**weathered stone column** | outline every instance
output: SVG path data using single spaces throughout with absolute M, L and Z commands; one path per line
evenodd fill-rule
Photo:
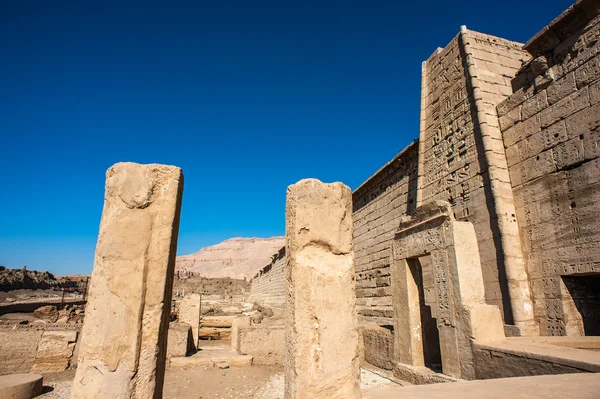
M 357 321 L 355 311 L 355 282 L 352 243 L 352 212 L 351 189 L 340 183 L 324 184 L 314 179 L 307 179 L 290 186 L 287 191 L 286 218 L 287 288 L 285 354 L 285 399 L 342 398 L 360 398 L 358 343 Z
M 170 308 L 183 184 L 183 174 L 178 167 L 150 164 L 119 163 L 108 169 L 104 205 L 82 337 L 77 371 L 71 393 L 71 399 L 92 398 L 161 398 L 162 394 Z

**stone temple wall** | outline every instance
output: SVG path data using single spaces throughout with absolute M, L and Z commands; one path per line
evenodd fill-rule
M 393 326 L 393 316 L 390 283 L 391 242 L 401 216 L 406 214 L 416 204 L 418 141 L 415 141 L 388 163 L 353 192 L 353 237 L 356 277 L 357 310 L 360 323 L 372 323 L 382 326 Z
M 512 93 L 511 80 L 522 65 L 529 57 L 520 44 L 477 32 L 469 31 L 465 27 L 444 49 L 439 49 L 423 64 L 419 164 L 419 205 L 437 200 L 450 201 L 456 220 L 473 222 L 477 235 L 487 303 L 499 306 L 503 311 L 506 324 L 513 324 L 514 320 L 508 289 L 510 277 L 504 268 L 505 263 L 522 263 L 517 231 L 514 214 L 514 205 L 495 106 Z
M 600 284 L 591 274 L 600 274 L 600 30 L 599 2 L 579 1 L 526 44 L 524 48 L 533 55 L 534 60 L 527 64 L 512 81 L 516 92 L 498 106 L 509 170 L 516 204 L 517 217 L 534 301 L 534 312 L 542 335 L 598 335 L 600 328 Z
M 600 30 L 599 3 L 594 0 L 579 0 L 525 45 L 462 28 L 457 36 L 443 49 L 439 48 L 423 63 L 420 136 L 353 192 L 353 240 L 356 275 L 357 311 L 361 330 L 364 359 L 376 366 L 389 369 L 392 365 L 393 339 L 392 277 L 390 273 L 392 239 L 402 217 L 410 214 L 419 206 L 438 200 L 450 202 L 456 220 L 473 222 L 479 250 L 486 303 L 501 308 L 506 335 L 600 335 L 600 207 L 600 56 Z M 274 270 L 261 277 L 277 275 L 283 287 L 283 272 Z
M 278 253 L 274 255 L 272 263 L 266 266 L 252 278 L 251 283 L 250 295 L 248 301 L 256 303 L 260 305 L 272 308 L 283 309 L 285 305 L 285 267 L 286 263 L 285 252 L 285 248 L 282 248 Z

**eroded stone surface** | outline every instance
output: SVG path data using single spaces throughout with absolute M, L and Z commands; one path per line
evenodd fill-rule
M 198 343 L 199 328 L 200 324 L 201 300 L 201 294 L 187 293 L 179 302 L 178 306 L 179 308 L 179 320 L 183 323 L 187 323 L 191 327 L 194 349 L 197 347 Z
M 130 163 L 118 163 L 107 171 L 105 199 L 84 325 L 77 372 L 71 394 L 71 398 L 158 398 L 162 396 L 167 334 L 183 181 L 181 170 L 176 167 L 155 164 L 145 165 Z
M 357 320 L 355 313 L 354 270 L 352 246 L 352 205 L 350 188 L 340 183 L 326 184 L 314 179 L 307 179 L 290 186 L 287 192 L 286 217 L 287 288 L 285 370 L 285 398 L 360 398 Z
M 176 357 L 184 357 L 196 351 L 196 348 L 193 344 L 193 335 L 191 326 L 189 324 L 181 322 L 172 322 L 169 326 L 169 330 L 167 350 L 167 358 Z
M 503 138 L 519 227 L 534 304 L 533 310 L 541 335 L 550 336 L 599 335 L 600 331 L 598 287 L 600 283 L 600 251 L 599 240 L 600 212 L 598 206 L 600 187 L 600 98 L 597 93 L 600 86 L 600 4 L 593 0 L 583 0 L 578 2 L 534 37 L 525 47 L 535 57 L 546 57 L 551 60 L 547 71 L 538 70 L 533 63 L 524 65 L 520 72 L 525 84 L 498 106 L 498 110 L 522 115 L 513 125 L 502 129 Z M 524 112 L 529 102 L 518 101 L 524 98 L 541 105 L 530 112 Z M 542 86 L 537 84 L 548 76 L 554 77 Z
M 30 373 L 51 373 L 64 371 L 68 368 L 71 360 L 77 339 L 78 331 L 45 331 L 42 336 L 38 345 L 36 359 Z

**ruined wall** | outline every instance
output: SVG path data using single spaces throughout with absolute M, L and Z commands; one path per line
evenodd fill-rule
M 46 331 L 50 332 L 69 333 L 77 334 L 80 326 L 76 325 L 56 324 L 44 324 L 40 325 L 0 325 L 0 375 L 20 373 L 29 373 L 36 362 L 36 356 L 38 356 L 38 346 L 42 340 L 42 336 Z M 71 365 L 76 364 L 76 356 L 72 356 L 69 360 Z
M 536 58 L 524 67 L 513 81 L 515 93 L 498 106 L 511 181 L 517 206 L 517 217 L 533 295 L 535 316 L 540 325 L 540 335 L 580 335 L 584 333 L 580 314 L 589 320 L 600 320 L 600 299 L 596 290 L 595 295 L 580 295 L 560 276 L 581 276 L 572 279 L 575 284 L 587 274 L 600 272 L 600 104 L 600 19 L 598 15 L 598 1 L 579 1 L 524 46 Z
M 246 355 L 251 355 L 253 358 L 253 364 L 258 365 L 283 365 L 284 361 L 285 335 L 285 329 L 283 325 L 254 325 L 239 328 L 238 349 L 239 354 Z
M 475 226 L 484 277 L 486 302 L 500 307 L 503 311 L 505 322 L 511 325 L 515 320 L 509 293 L 509 280 L 514 279 L 507 275 L 505 268 L 522 265 L 522 258 L 514 214 L 514 205 L 498 121 L 495 106 L 512 93 L 511 80 L 529 55 L 521 49 L 520 44 L 462 28 L 460 33 L 443 49 L 439 49 L 423 64 L 422 85 L 419 173 L 419 205 L 436 200 L 450 201 L 457 220 L 472 222 Z M 511 283 L 521 289 L 520 282 Z M 520 275 L 521 279 L 526 281 L 526 276 Z M 521 310 L 527 307 L 519 304 Z
M 250 280 L 251 286 L 250 291 L 249 302 L 253 302 L 267 307 L 283 309 L 285 305 L 285 267 L 286 263 L 285 256 L 285 248 L 282 248 L 278 253 L 273 256 L 272 263 L 266 266 Z
M 205 295 L 246 295 L 250 288 L 250 283 L 247 281 L 242 279 L 224 278 L 208 278 L 195 275 L 185 278 L 175 278 L 174 283 L 173 292 L 181 294 L 187 292 L 199 293 Z
M 4 328 L 0 330 L 0 375 L 19 373 L 29 373 L 35 361 L 38 345 L 44 330 L 28 328 L 12 329 Z
M 356 278 L 357 311 L 360 323 L 370 323 L 391 326 L 393 314 L 390 285 L 391 242 L 401 216 L 413 208 L 416 202 L 418 144 L 416 140 L 372 176 L 353 192 L 353 237 Z

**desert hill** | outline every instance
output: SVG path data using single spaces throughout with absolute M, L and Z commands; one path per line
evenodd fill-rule
M 285 237 L 273 237 L 269 238 L 232 238 L 215 245 L 203 248 L 193 254 L 176 257 L 176 273 L 187 271 L 197 273 L 202 277 L 213 278 L 220 278 L 227 277 L 239 279 L 250 279 L 262 268 L 270 263 L 272 255 L 278 252 L 285 244 Z

